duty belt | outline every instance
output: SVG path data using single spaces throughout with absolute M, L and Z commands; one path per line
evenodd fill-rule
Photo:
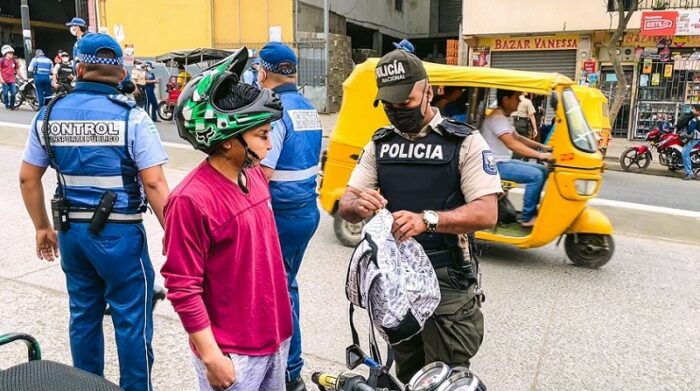
M 426 254 L 430 260 L 431 263 L 435 269 L 446 267 L 461 267 L 465 262 L 463 251 L 460 247 L 455 247 L 445 250 L 432 250 L 430 251 L 426 250 Z
M 111 213 L 108 218 L 106 222 L 113 223 L 141 223 L 143 219 L 142 213 L 128 214 L 115 213 Z M 68 217 L 71 222 L 90 222 L 93 217 L 94 211 L 88 210 L 81 210 L 79 211 L 71 211 L 68 213 Z

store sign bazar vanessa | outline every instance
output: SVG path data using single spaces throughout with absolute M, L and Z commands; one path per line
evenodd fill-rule
M 490 45 L 491 51 L 515 51 L 538 50 L 555 50 L 578 49 L 578 36 L 552 36 L 550 37 L 529 37 L 507 38 L 493 38 Z

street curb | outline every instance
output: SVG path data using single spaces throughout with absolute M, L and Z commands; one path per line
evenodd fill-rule
M 658 238 L 693 244 L 700 244 L 700 235 L 697 235 L 697 229 L 700 225 L 700 212 L 689 211 L 600 199 L 594 199 L 589 204 L 606 214 L 611 221 L 616 233 Z M 166 169 L 185 170 L 190 170 L 198 165 L 206 155 L 193 149 L 188 145 L 169 142 L 163 142 L 169 157 Z M 25 146 L 28 130 L 28 126 L 0 122 L 0 145 L 4 145 L 22 148 Z M 521 193 L 519 189 L 511 192 L 511 196 L 516 204 L 521 204 Z
M 632 174 L 647 175 L 668 177 L 677 178 L 682 178 L 681 172 L 673 172 L 664 167 L 662 168 L 650 167 L 640 173 L 628 172 L 626 173 Z M 613 157 L 606 157 L 604 161 L 605 163 L 605 169 L 610 171 L 625 172 L 621 166 L 619 162 L 619 158 Z

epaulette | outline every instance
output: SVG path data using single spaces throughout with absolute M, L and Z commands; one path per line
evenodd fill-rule
M 372 141 L 377 141 L 388 136 L 389 135 L 394 132 L 394 127 L 392 126 L 389 126 L 378 129 L 373 136 Z
M 112 101 L 116 103 L 120 104 L 129 108 L 133 108 L 137 106 L 136 102 L 134 100 L 130 99 L 125 95 L 123 94 L 112 94 L 107 97 Z
M 443 131 L 449 134 L 459 137 L 464 138 L 470 135 L 470 134 L 477 129 L 466 123 L 449 118 L 444 118 L 442 122 L 437 125 Z

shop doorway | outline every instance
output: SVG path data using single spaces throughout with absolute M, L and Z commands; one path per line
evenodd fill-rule
M 613 137 L 627 137 L 630 129 L 630 115 L 632 107 L 631 100 L 631 94 L 634 70 L 633 66 L 623 66 L 624 73 L 628 88 L 623 105 L 617 116 L 614 124 L 612 124 L 612 133 Z M 615 98 L 618 81 L 617 77 L 612 66 L 602 66 L 601 71 L 599 89 L 605 94 L 609 101 L 611 107 Z

